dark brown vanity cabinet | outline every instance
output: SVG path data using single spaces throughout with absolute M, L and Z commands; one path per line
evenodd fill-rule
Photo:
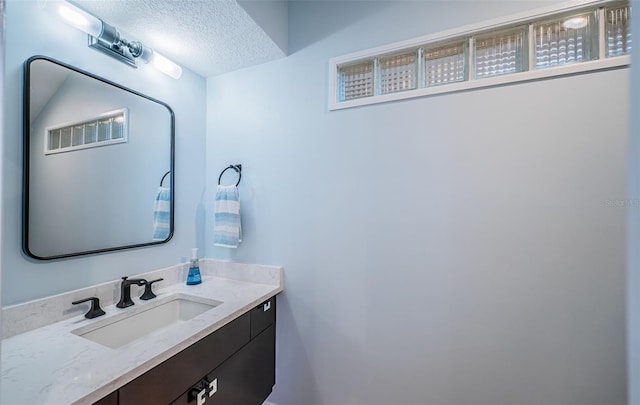
M 95 405 L 118 405 L 118 392 L 116 391 L 103 398 L 94 404 Z
M 121 388 L 117 392 L 117 401 L 108 404 L 131 405 L 155 404 L 188 405 L 261 405 L 270 393 L 275 382 L 275 296 L 216 331 L 177 354 Z M 101 404 L 116 393 L 112 394 L 95 404 Z
M 237 405 L 262 404 L 270 393 L 275 382 L 275 325 L 271 325 L 241 350 L 236 353 L 227 361 L 223 363 L 175 401 L 171 405 L 182 405 L 204 403 L 214 405 L 232 404 Z

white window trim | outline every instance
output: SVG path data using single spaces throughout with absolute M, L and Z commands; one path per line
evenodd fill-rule
M 128 143 L 129 127 L 129 111 L 127 107 L 110 111 L 82 120 L 47 126 L 44 130 L 44 154 L 47 155 L 62 153 L 84 149 L 100 147 L 115 144 L 124 143 Z M 55 149 L 50 150 L 50 138 L 49 133 L 53 130 L 70 127 L 80 124 L 92 121 L 96 121 L 109 116 L 119 115 L 122 114 L 124 119 L 123 128 L 123 137 L 121 138 L 93 142 L 88 144 L 84 144 Z
M 620 3 L 620 0 L 581 0 L 549 6 L 487 21 L 390 44 L 331 58 L 329 62 L 329 78 L 328 107 L 329 111 L 418 97 L 469 90 L 554 77 L 629 66 L 631 61 L 631 55 L 626 55 L 603 58 L 603 46 L 599 47 L 600 58 L 596 60 L 568 64 L 536 70 L 532 70 L 530 65 L 527 71 L 477 79 L 473 79 L 470 71 L 469 79 L 465 81 L 381 95 L 377 95 L 338 102 L 337 97 L 338 67 L 350 63 L 429 44 L 473 36 L 487 31 L 503 29 L 512 26 L 527 24 L 563 13 L 577 12 L 592 7 L 598 7 Z M 599 36 L 601 45 L 604 37 L 600 29 Z M 604 23 L 601 17 L 600 24 Z

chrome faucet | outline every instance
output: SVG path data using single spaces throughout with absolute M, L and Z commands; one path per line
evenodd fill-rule
M 140 286 L 144 285 L 148 282 L 143 279 L 128 279 L 128 277 L 122 277 L 121 290 L 120 301 L 115 305 L 119 308 L 125 308 L 134 305 L 134 303 L 131 299 L 130 285 L 134 284 Z

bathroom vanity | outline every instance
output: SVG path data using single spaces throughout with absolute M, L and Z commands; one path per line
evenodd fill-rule
M 150 277 L 164 276 L 166 283 L 157 287 L 157 298 L 145 302 L 133 297 L 134 305 L 123 310 L 112 303 L 103 305 L 106 315 L 86 320 L 83 315 L 86 306 L 69 318 L 5 338 L 2 342 L 2 389 L 0 403 L 87 404 L 111 405 L 152 404 L 232 404 L 261 405 L 270 393 L 275 382 L 276 296 L 282 289 L 282 268 L 203 261 L 203 284 L 187 287 L 181 279 L 180 269 L 164 270 L 164 274 L 150 273 Z M 65 303 L 87 293 L 83 290 L 3 309 L 3 316 L 14 330 L 13 320 L 55 311 L 70 311 Z M 157 311 L 176 301 L 183 301 L 185 314 L 192 310 L 190 305 L 207 307 L 167 326 L 156 327 L 144 316 L 153 314 L 150 320 L 174 315 Z M 114 292 L 118 284 L 115 280 L 112 285 L 91 288 L 94 293 L 101 288 Z M 132 335 L 122 341 L 118 339 L 133 330 Z M 103 333 L 112 327 L 115 333 Z
M 102 405 L 167 404 L 203 404 L 207 402 L 232 405 L 249 404 L 261 405 L 270 393 L 275 381 L 275 296 L 180 352 L 96 403 Z

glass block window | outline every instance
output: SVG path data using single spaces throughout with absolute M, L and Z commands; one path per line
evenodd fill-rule
M 534 68 L 538 69 L 591 60 L 597 56 L 594 46 L 597 40 L 593 35 L 596 31 L 595 24 L 595 13 L 570 16 L 565 18 L 542 22 L 534 24 L 535 62 Z
M 80 126 L 74 126 L 72 129 L 72 146 L 76 146 L 82 144 L 83 142 L 83 133 L 84 129 L 82 125 L 78 125 Z
M 379 94 L 385 94 L 414 89 L 417 87 L 417 49 L 412 51 L 379 58 L 378 62 L 379 76 Z
M 423 87 L 429 87 L 444 84 L 463 81 L 466 79 L 466 41 L 457 43 L 423 48 Z
M 475 89 L 502 84 L 546 79 L 558 75 L 573 74 L 629 65 L 632 46 L 631 20 L 632 10 L 629 2 L 622 0 L 602 0 L 555 6 L 526 16 L 518 15 L 514 19 L 502 18 L 482 28 L 451 30 L 330 59 L 329 110 L 333 110 L 408 98 L 428 96 L 469 89 Z M 66 134 L 60 134 L 63 143 Z
M 97 142 L 97 123 L 95 122 L 89 122 L 84 125 L 84 143 L 87 144 Z
M 69 125 L 60 125 L 47 128 L 45 132 L 46 145 L 45 146 L 45 154 L 50 154 L 64 152 L 109 144 L 127 142 L 128 114 L 127 108 L 119 110 L 106 113 L 95 119 Z
M 113 119 L 111 127 L 111 139 L 114 140 L 119 139 L 123 139 L 125 134 L 124 131 L 125 126 L 124 125 L 124 116 L 122 115 L 118 115 L 120 116 L 113 117 Z
M 342 66 L 338 68 L 338 100 L 342 101 L 369 96 L 373 96 L 373 59 L 348 66 Z
M 55 145 L 50 145 L 52 150 L 53 149 L 63 149 L 70 148 L 71 146 L 71 127 L 66 127 L 68 128 L 64 128 L 60 129 L 61 133 L 61 142 L 59 146 Z
M 621 7 L 605 9 L 606 41 L 606 56 L 611 57 L 630 53 L 632 44 L 631 21 L 631 6 L 623 6 Z
M 489 34 L 476 37 L 474 43 L 474 78 L 481 78 L 507 74 L 512 73 L 521 72 L 526 64 L 524 54 L 524 26 L 516 29 Z

